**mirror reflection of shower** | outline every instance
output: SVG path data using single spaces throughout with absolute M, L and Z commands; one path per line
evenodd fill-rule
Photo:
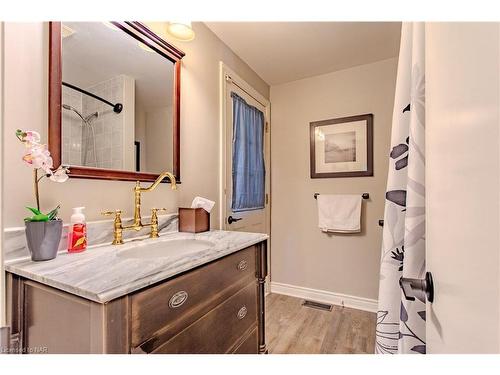
M 78 110 L 71 106 L 67 104 L 62 104 L 62 107 L 66 110 L 73 111 L 82 121 L 82 153 L 82 165 L 87 166 L 92 166 L 97 167 L 95 131 L 92 122 L 94 119 L 98 118 L 99 114 L 98 112 L 94 112 L 84 117 Z M 89 140 L 91 141 L 92 153 L 91 151 L 92 161 L 92 165 L 88 159 L 88 155 L 90 151 L 89 144 Z
M 123 77 L 119 76 L 109 80 L 96 83 L 84 89 L 81 87 L 62 81 L 62 109 L 63 163 L 69 165 L 102 168 L 114 167 L 119 170 L 123 164 L 123 149 L 122 145 L 123 139 L 123 106 L 121 102 L 123 98 L 123 85 L 119 85 Z M 104 97 L 111 99 L 117 102 L 111 102 Z

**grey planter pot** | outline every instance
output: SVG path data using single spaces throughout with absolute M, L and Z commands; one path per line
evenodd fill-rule
M 30 252 L 32 261 L 44 261 L 53 259 L 56 257 L 60 242 L 63 224 L 62 220 L 51 220 L 53 221 L 41 222 L 25 222 L 25 230 L 28 248 Z

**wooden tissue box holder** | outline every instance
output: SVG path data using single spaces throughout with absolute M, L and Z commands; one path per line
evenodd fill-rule
M 210 230 L 210 213 L 202 208 L 179 208 L 179 225 L 179 232 L 183 232 L 196 233 L 208 231 Z

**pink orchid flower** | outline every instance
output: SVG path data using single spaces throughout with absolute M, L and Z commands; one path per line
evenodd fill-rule
M 35 143 L 31 143 L 27 148 L 25 153 L 22 159 L 29 165 L 37 169 L 41 169 L 47 174 L 52 174 L 51 168 L 53 168 L 53 161 L 48 150 L 47 150 L 45 145 Z
M 26 148 L 25 152 L 22 158 L 24 162 L 35 169 L 41 169 L 47 177 L 56 182 L 65 182 L 68 178 L 67 174 L 68 169 L 62 166 L 54 171 L 52 170 L 53 166 L 53 160 L 45 144 L 40 143 L 41 138 L 39 133 L 35 131 L 29 131 L 17 130 L 16 135 L 19 140 L 25 144 Z
M 39 143 L 41 139 L 40 135 L 38 132 L 34 131 L 26 131 L 26 136 L 24 137 L 25 141 L 29 142 L 30 143 Z
M 38 210 L 40 209 L 40 205 L 38 183 L 42 178 L 47 177 L 52 181 L 57 182 L 65 182 L 68 178 L 67 174 L 69 170 L 66 167 L 62 166 L 53 171 L 53 160 L 45 144 L 40 143 L 41 139 L 40 134 L 35 131 L 25 131 L 18 129 L 16 132 L 16 136 L 26 147 L 22 160 L 28 165 L 34 169 L 34 174 L 35 196 Z M 44 171 L 41 176 L 37 175 L 39 170 Z

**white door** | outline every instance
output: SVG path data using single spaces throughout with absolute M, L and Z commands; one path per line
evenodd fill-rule
M 269 187 L 270 165 L 269 161 L 270 149 L 270 144 L 266 104 L 262 99 L 258 100 L 253 96 L 248 93 L 249 89 L 243 89 L 242 86 L 247 85 L 242 82 L 237 82 L 233 72 L 233 77 L 226 76 L 225 81 L 225 112 L 226 124 L 225 129 L 226 133 L 225 138 L 225 194 L 224 198 L 225 202 L 224 230 L 250 232 L 269 233 Z M 233 153 L 233 99 L 230 94 L 234 92 L 248 103 L 247 104 L 255 107 L 264 114 L 264 139 L 263 146 L 265 170 L 265 207 L 261 209 L 234 212 L 232 207 L 233 187 L 232 175 L 233 169 L 232 157 Z
M 500 313 L 499 269 L 500 265 L 499 214 L 500 175 L 499 162 L 499 25 L 495 23 L 431 23 L 426 25 L 426 201 L 427 209 L 426 267 L 433 275 L 435 287 L 434 304 L 427 303 L 427 353 L 498 353 L 500 341 L 499 325 Z

